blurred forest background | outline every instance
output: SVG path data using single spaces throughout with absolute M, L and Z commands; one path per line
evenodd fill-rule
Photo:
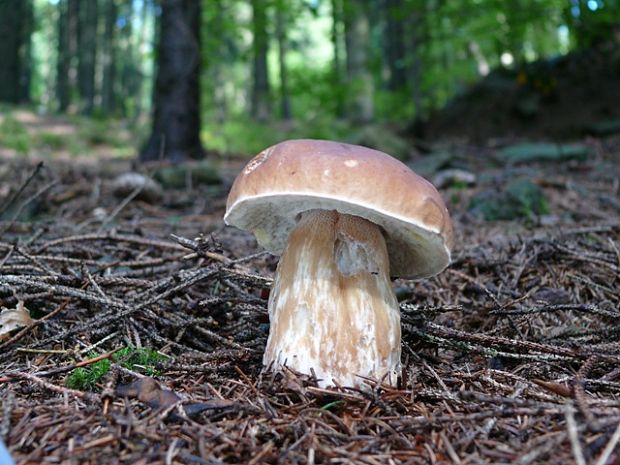
M 620 0 L 273 0 L 0 0 L 0 147 L 21 153 L 65 151 L 71 155 L 82 154 L 94 145 L 105 143 L 114 156 L 141 155 L 142 159 L 202 157 L 205 151 L 250 155 L 277 141 L 297 137 L 337 139 L 377 147 L 399 156 L 407 156 L 407 138 L 463 137 L 473 140 L 532 133 L 571 139 L 586 130 L 605 131 L 618 129 Z M 29 137 L 25 126 L 56 117 L 34 137 Z

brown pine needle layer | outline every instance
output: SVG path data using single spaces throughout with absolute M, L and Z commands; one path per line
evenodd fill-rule
M 458 243 L 453 265 L 438 277 L 418 282 L 396 281 L 397 294 L 402 297 L 403 371 L 398 390 L 367 379 L 367 390 L 319 389 L 313 376 L 261 373 L 261 359 L 268 333 L 267 296 L 277 258 L 261 253 L 251 236 L 221 224 L 227 186 L 169 192 L 160 206 L 129 199 L 120 210 L 110 190 L 114 168 L 13 163 L 0 182 L 5 189 L 0 226 L 0 306 L 13 308 L 22 301 L 34 322 L 0 341 L 0 436 L 18 463 L 220 464 L 224 463 L 373 464 L 480 463 L 617 463 L 620 459 L 620 212 L 610 198 L 618 198 L 620 173 L 617 148 L 594 141 L 597 158 L 576 165 L 515 168 L 485 172 L 496 184 L 521 174 L 537 181 L 549 198 L 551 217 L 489 224 L 466 213 L 467 200 L 477 188 L 448 190 Z M 111 367 L 90 393 L 66 385 L 70 373 L 105 362 Z M 147 348 L 162 354 L 151 366 L 128 364 L 119 355 L 124 347 Z M 474 147 L 462 147 L 463 158 L 475 172 L 482 172 Z M 139 390 L 129 396 L 128 386 L 148 385 L 152 398 Z M 153 377 L 158 383 L 134 383 Z

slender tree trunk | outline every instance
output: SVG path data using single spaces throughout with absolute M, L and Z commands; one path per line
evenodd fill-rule
M 135 113 L 133 117 L 134 121 L 138 120 L 144 110 L 143 111 L 144 95 L 144 61 L 140 53 L 141 48 L 146 41 L 147 25 L 149 5 L 148 0 L 144 0 L 142 4 L 140 28 L 137 38 L 138 43 L 137 43 L 135 48 L 137 55 L 137 60 L 138 64 L 135 70 L 134 80 L 136 100 L 135 107 Z
M 348 115 L 351 120 L 358 123 L 367 123 L 373 120 L 374 114 L 373 96 L 374 90 L 372 75 L 369 68 L 369 33 L 368 0 L 349 0 L 345 5 L 345 40 L 347 51 L 348 85 Z
M 333 65 L 333 83 L 336 90 L 336 109 L 335 107 L 336 116 L 341 117 L 345 115 L 344 107 L 345 107 L 343 87 L 342 50 L 342 27 L 343 23 L 342 16 L 342 0 L 332 0 L 331 4 L 332 8 L 332 27 L 331 32 L 333 47 L 334 58 Z
M 213 0 L 214 8 L 208 19 L 207 28 L 211 33 L 213 40 L 207 53 L 215 58 L 209 62 L 209 77 L 210 89 L 212 93 L 216 120 L 220 125 L 224 124 L 228 117 L 228 103 L 225 79 L 225 62 L 227 53 L 225 49 L 222 45 L 227 40 L 225 23 L 226 19 L 226 11 L 224 6 L 225 0 Z
M 81 99 L 81 111 L 86 114 L 90 114 L 93 112 L 95 103 L 95 76 L 96 62 L 97 40 L 97 26 L 98 4 L 98 0 L 90 0 L 85 2 L 81 2 L 80 9 L 78 40 L 79 66 L 78 64 L 78 86 Z
M 2 60 L 0 67 L 0 101 L 11 103 L 19 103 L 21 97 L 22 86 L 21 79 L 22 81 L 24 37 L 22 33 L 26 14 L 26 2 L 23 0 L 0 0 L 0 56 Z
M 133 42 L 133 31 L 134 13 L 132 4 L 123 2 L 119 5 L 123 10 L 119 13 L 124 19 L 123 25 L 118 32 L 119 38 L 119 57 L 117 67 L 120 75 L 119 76 L 120 83 L 116 106 L 121 108 L 122 116 L 129 117 L 135 114 L 134 73 L 135 74 L 136 63 Z
M 30 102 L 30 87 L 32 76 L 32 35 L 34 27 L 34 6 L 31 0 L 23 0 L 23 15 L 20 33 L 21 33 L 19 56 L 20 68 L 19 84 L 20 86 L 20 102 L 25 103 Z
M 160 21 L 160 29 L 158 47 L 158 67 L 154 97 L 154 113 L 152 133 L 140 156 L 141 161 L 156 160 L 161 157 L 177 162 L 190 158 L 199 158 L 205 156 L 200 139 L 200 93 L 199 84 L 201 55 L 200 48 L 201 4 L 200 0 L 163 0 Z
M 78 54 L 79 46 L 79 42 L 78 38 L 80 31 L 80 0 L 68 0 L 68 19 L 67 17 L 69 67 L 68 71 L 69 105 L 79 99 L 78 78 L 78 66 L 79 58 Z
M 281 115 L 282 119 L 288 120 L 292 117 L 290 98 L 288 84 L 287 68 L 286 64 L 287 42 L 286 32 L 288 11 L 287 11 L 283 1 L 279 0 L 277 5 L 276 18 L 276 32 L 278 44 L 278 52 L 280 79 L 280 93 Z
M 252 101 L 252 116 L 259 121 L 266 121 L 271 115 L 271 108 L 267 61 L 268 45 L 266 2 L 265 0 L 252 0 L 253 40 L 253 78 Z
M 416 119 L 423 121 L 426 115 L 423 107 L 422 82 L 422 70 L 421 49 L 423 33 L 422 29 L 421 12 L 417 11 L 412 11 L 409 16 L 407 22 L 409 31 L 411 35 L 409 39 L 410 45 L 410 69 L 412 98 L 414 105 Z
M 384 0 L 385 22 L 386 27 L 385 32 L 384 49 L 389 72 L 388 88 L 394 91 L 404 89 L 407 85 L 407 64 L 405 47 L 404 24 L 406 16 L 406 12 L 403 4 L 403 0 Z
M 101 88 L 101 105 L 102 111 L 106 114 L 110 114 L 114 112 L 115 108 L 115 94 L 116 62 L 116 43 L 115 26 L 118 14 L 116 0 L 106 0 L 104 13 L 105 15 L 102 49 L 103 59 L 103 68 Z
M 70 101 L 69 82 L 69 73 L 71 56 L 70 56 L 69 33 L 69 25 L 68 4 L 67 0 L 61 0 L 58 5 L 59 11 L 59 16 L 57 33 L 58 35 L 56 73 L 56 99 L 58 103 L 58 111 L 62 112 L 66 112 L 69 106 Z

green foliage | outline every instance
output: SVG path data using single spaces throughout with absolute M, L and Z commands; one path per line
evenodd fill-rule
M 104 359 L 87 366 L 76 368 L 66 379 L 65 384 L 68 388 L 86 391 L 93 391 L 109 371 L 111 363 L 109 359 Z M 97 356 L 97 354 L 90 353 L 89 357 L 93 358 Z
M 338 86 L 334 84 L 333 70 L 326 68 L 319 67 L 311 68 L 305 63 L 289 68 L 289 91 L 292 97 L 292 101 L 293 113 L 295 117 L 304 120 L 316 118 L 319 115 L 336 115 L 338 101 L 343 99 L 347 90 L 345 86 Z
M 415 116 L 415 108 L 409 91 L 389 91 L 380 89 L 375 92 L 375 109 L 376 115 L 379 120 L 398 123 L 399 122 L 408 121 Z
M 118 136 L 118 124 L 114 120 L 103 118 L 79 118 L 78 121 L 79 126 L 78 137 L 88 145 L 108 145 L 117 148 L 122 148 L 127 146 L 127 141 Z
M 155 376 L 159 375 L 159 371 L 154 366 L 166 357 L 151 348 L 136 348 L 132 346 L 128 346 L 114 353 L 111 359 L 115 362 L 128 369 L 133 370 L 137 369 L 149 376 Z M 109 358 L 91 364 L 84 367 L 78 367 L 66 378 L 65 384 L 68 388 L 86 391 L 93 391 L 108 373 L 111 366 L 111 362 Z M 95 358 L 100 354 L 90 353 L 88 358 Z
M 28 154 L 31 148 L 31 138 L 25 126 L 8 113 L 3 119 L 0 119 L 0 147 L 3 147 L 14 150 L 20 154 Z
M 137 149 L 136 142 L 138 138 L 130 139 L 130 132 L 122 127 L 118 120 L 107 118 L 92 119 L 88 117 L 75 115 L 68 117 L 45 115 L 40 116 L 31 111 L 24 109 L 17 111 L 17 107 L 3 106 L 0 110 L 0 148 L 7 148 L 23 155 L 34 153 L 41 156 L 49 156 L 59 152 L 67 152 L 73 156 L 91 154 L 94 146 L 104 146 L 108 148 L 110 155 L 121 157 L 135 155 Z M 29 131 L 30 125 L 37 130 Z M 27 119 L 21 118 L 27 115 Z
M 67 144 L 67 138 L 62 135 L 50 132 L 41 132 L 37 134 L 38 142 L 41 146 L 50 150 L 55 151 L 59 151 L 65 149 Z
M 507 2 L 498 0 L 446 1 L 403 0 L 399 2 L 369 2 L 369 58 L 366 68 L 373 78 L 375 122 L 405 125 L 414 117 L 424 117 L 492 69 L 500 67 L 502 56 L 506 67 L 518 69 L 523 63 L 569 51 L 577 45 L 593 44 L 612 39 L 620 9 L 620 1 L 597 1 L 575 0 L 518 0 Z M 268 57 L 271 100 L 275 120 L 278 116 L 281 81 L 275 11 L 283 17 L 289 95 L 295 123 L 283 126 L 278 123 L 258 124 L 248 120 L 249 95 L 252 85 L 252 6 L 247 0 L 203 0 L 201 51 L 204 65 L 201 79 L 204 120 L 203 136 L 207 147 L 227 153 L 252 154 L 284 138 L 297 137 L 315 137 L 348 140 L 357 136 L 348 132 L 355 127 L 337 121 L 344 116 L 353 119 L 355 114 L 342 114 L 342 102 L 356 90 L 348 70 L 345 30 L 348 23 L 346 13 L 333 25 L 332 1 L 270 0 L 265 2 L 270 37 Z M 107 50 L 113 47 L 116 69 L 114 111 L 135 122 L 148 110 L 154 76 L 156 25 L 160 8 L 157 1 L 117 2 L 118 12 L 113 41 L 101 34 L 97 62 L 105 62 Z M 73 154 L 85 154 L 98 145 L 110 146 L 115 155 L 133 155 L 137 151 L 107 120 L 97 119 L 87 122 L 81 119 L 77 136 L 47 134 L 30 141 L 24 134 L 0 128 L 0 144 L 22 153 L 40 149 L 45 152 L 68 151 Z M 57 108 L 55 85 L 58 59 L 60 3 L 46 0 L 35 0 L 35 25 L 32 37 L 33 54 L 31 92 L 35 103 L 50 110 Z M 407 75 L 401 91 L 388 90 L 389 77 L 390 26 L 398 23 L 404 32 L 404 56 L 398 59 Z M 77 89 L 72 83 L 70 112 L 80 107 Z M 335 44 L 339 50 L 338 71 L 334 60 Z M 399 5 L 390 12 L 385 9 L 389 4 Z
M 345 406 L 346 404 L 347 403 L 343 400 L 337 400 L 328 403 L 320 407 L 320 410 L 337 410 L 341 407 Z
M 155 376 L 159 375 L 159 371 L 155 367 L 157 363 L 166 359 L 166 357 L 158 352 L 150 348 L 136 348 L 131 345 L 120 350 L 114 354 L 113 359 L 118 362 L 122 366 L 128 369 L 134 370 L 138 369 L 149 376 Z
M 337 120 L 332 116 L 321 114 L 307 115 L 305 119 L 291 122 L 273 122 L 261 123 L 246 117 L 238 117 L 229 119 L 222 124 L 212 122 L 205 125 L 202 134 L 202 140 L 207 148 L 223 153 L 239 155 L 253 156 L 267 147 L 287 139 L 302 138 L 328 139 L 345 141 L 352 132 L 351 126 L 346 122 Z

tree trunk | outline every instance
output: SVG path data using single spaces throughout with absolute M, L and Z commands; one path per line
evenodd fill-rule
M 421 122 L 426 118 L 425 110 L 423 107 L 423 99 L 421 82 L 422 80 L 422 70 L 421 47 L 423 41 L 422 26 L 422 13 L 416 10 L 410 13 L 407 23 L 411 36 L 409 37 L 410 47 L 410 69 L 412 98 L 415 110 L 415 118 Z
M 225 4 L 228 0 L 214 0 L 206 11 L 207 15 L 205 26 L 210 32 L 205 53 L 210 57 L 209 66 L 207 70 L 208 93 L 212 96 L 208 107 L 213 110 L 215 114 L 215 119 L 219 125 L 223 125 L 228 118 L 228 110 L 229 106 L 226 87 L 226 65 L 227 59 L 230 59 L 230 51 L 224 45 L 229 40 L 229 33 L 226 27 L 227 15 Z
M 22 33 L 24 26 L 27 7 L 25 0 L 0 0 L 0 57 L 2 57 L 2 63 L 0 67 L 0 101 L 11 103 L 19 103 L 21 97 L 22 85 L 22 77 L 23 65 L 22 60 L 24 52 L 24 38 Z
M 331 32 L 333 47 L 334 58 L 333 65 L 333 82 L 336 93 L 335 112 L 338 117 L 344 116 L 344 107 L 345 105 L 343 97 L 344 95 L 343 91 L 342 48 L 342 15 L 342 0 L 332 0 L 331 4 L 332 8 L 332 28 Z
M 199 158 L 205 156 L 200 139 L 200 90 L 199 86 L 200 68 L 200 37 L 201 15 L 200 0 L 162 0 L 161 7 L 160 27 L 158 47 L 158 68 L 154 96 L 154 113 L 152 133 L 140 156 L 141 161 L 156 160 L 161 157 L 177 162 L 190 158 Z
M 290 98 L 288 86 L 288 80 L 286 63 L 287 43 L 286 31 L 288 12 L 283 1 L 279 0 L 277 5 L 276 18 L 276 32 L 278 44 L 278 52 L 280 79 L 280 93 L 281 115 L 282 119 L 287 120 L 292 117 Z
M 407 63 L 405 50 L 404 31 L 405 12 L 403 0 L 384 0 L 385 18 L 385 30 L 384 47 L 386 60 L 389 72 L 388 89 L 395 91 L 404 89 L 407 84 L 407 76 L 406 67 Z
M 115 108 L 115 96 L 116 60 L 116 44 L 115 26 L 118 14 L 116 0 L 106 0 L 104 12 L 105 16 L 102 48 L 103 60 L 103 68 L 101 88 L 101 105 L 102 111 L 106 114 L 110 114 L 114 112 Z
M 98 0 L 90 0 L 81 3 L 78 33 L 78 52 L 79 56 L 78 75 L 78 86 L 81 99 L 81 111 L 86 114 L 90 114 L 94 111 L 95 95 L 95 74 L 97 43 L 97 26 L 98 4 Z
M 144 68 L 144 60 L 140 54 L 140 51 L 146 42 L 147 24 L 148 18 L 149 2 L 148 0 L 144 0 L 142 4 L 140 27 L 137 37 L 138 42 L 136 48 L 138 64 L 135 69 L 134 79 L 135 91 L 135 112 L 132 120 L 137 121 L 142 116 L 144 100 L 144 77 L 145 73 Z
M 70 56 L 69 33 L 69 23 L 68 4 L 67 0 L 61 0 L 58 5 L 59 11 L 59 16 L 57 33 L 58 35 L 56 73 L 56 98 L 58 102 L 58 111 L 62 112 L 66 112 L 69 106 L 70 101 L 69 82 L 69 74 L 71 55 Z
M 79 47 L 78 40 L 80 21 L 80 0 L 68 0 L 68 16 L 67 20 L 68 40 L 68 52 L 69 60 L 68 77 L 69 99 L 69 104 L 76 101 L 79 96 L 78 92 L 78 49 Z
M 32 75 L 32 34 L 34 26 L 34 6 L 31 0 L 23 0 L 23 15 L 21 27 L 21 31 L 20 48 L 19 52 L 20 70 L 19 82 L 20 88 L 20 94 L 19 98 L 21 103 L 26 103 L 30 102 L 30 87 Z
M 348 85 L 348 115 L 351 120 L 358 123 L 367 123 L 373 120 L 374 114 L 373 96 L 374 92 L 372 75 L 369 69 L 369 33 L 368 0 L 351 0 L 345 3 L 345 43 L 347 51 Z
M 120 4 L 121 11 L 119 13 L 124 19 L 118 32 L 119 38 L 119 57 L 117 66 L 119 73 L 119 77 L 120 83 L 117 104 L 121 109 L 122 116 L 126 118 L 131 117 L 135 112 L 134 76 L 136 72 L 136 65 L 134 57 L 133 36 L 134 11 L 131 3 L 124 2 Z
M 253 42 L 253 78 L 252 101 L 252 116 L 259 121 L 266 121 L 271 115 L 271 107 L 269 86 L 267 58 L 268 48 L 266 0 L 252 0 Z

